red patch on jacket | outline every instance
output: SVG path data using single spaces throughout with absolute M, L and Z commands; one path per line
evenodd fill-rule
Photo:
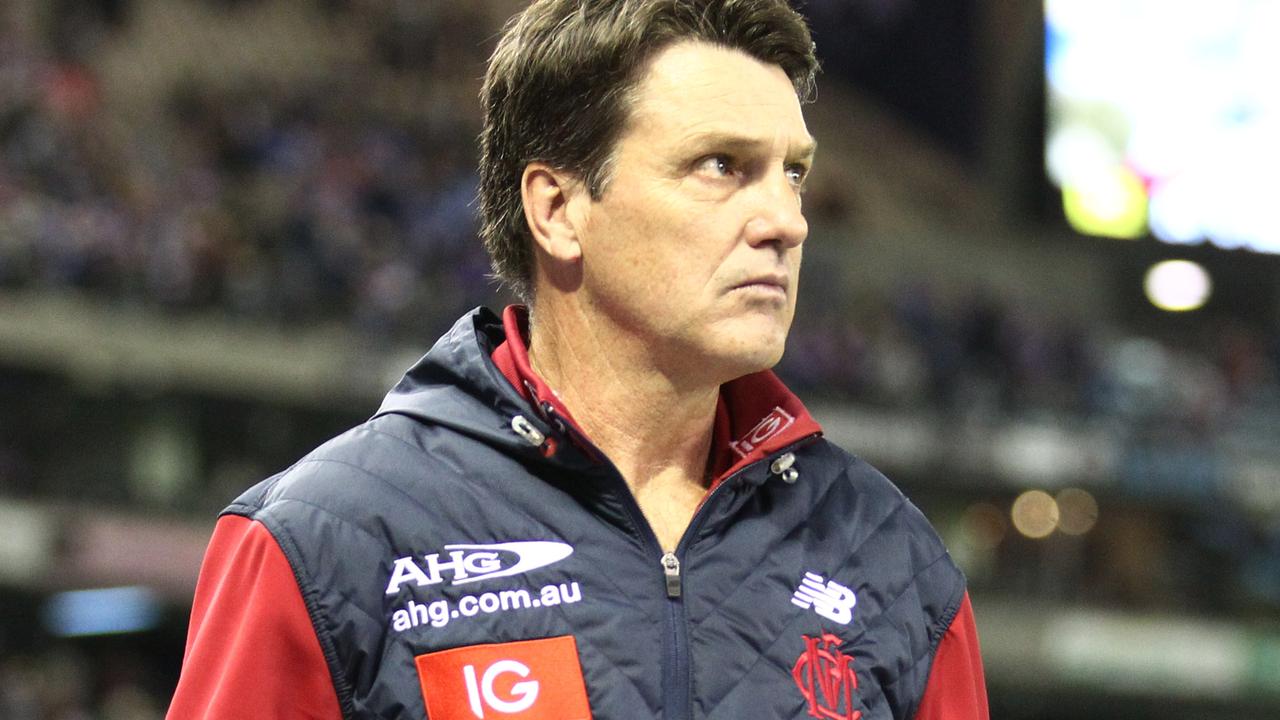
M 462 647 L 421 655 L 415 658 L 426 709 L 431 720 L 484 720 L 489 717 L 507 720 L 592 720 L 574 638 L 570 635 L 542 639 Z

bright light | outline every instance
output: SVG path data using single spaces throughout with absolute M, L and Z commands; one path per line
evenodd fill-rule
M 72 637 L 140 632 L 152 629 L 159 623 L 161 611 L 159 602 L 151 590 L 141 587 L 121 587 L 57 593 L 47 601 L 43 610 L 44 623 L 49 633 L 59 637 Z
M 1156 239 L 1177 244 L 1209 242 L 1220 247 L 1280 253 L 1280 217 L 1272 211 L 1280 148 L 1280 84 L 1275 81 L 1275 69 L 1280 61 L 1280 4 L 1269 0 L 1227 0 L 1188 2 L 1161 0 L 1044 0 L 1047 99 L 1046 162 L 1051 180 L 1063 190 L 1064 208 L 1073 227 L 1086 234 L 1123 238 L 1140 235 L 1133 225 L 1147 223 Z M 1139 196 L 1126 174 L 1142 184 Z
M 1047 139 L 1046 158 L 1046 168 L 1051 178 L 1061 187 L 1079 184 L 1123 162 L 1123 156 L 1101 132 L 1087 124 L 1079 122 L 1063 126 Z
M 1068 535 L 1078 536 L 1088 533 L 1096 524 L 1099 514 L 1098 504 L 1093 496 L 1085 490 L 1074 488 L 1068 488 L 1059 492 L 1056 499 L 1060 514 L 1058 529 Z
M 1007 531 L 1007 523 L 1001 510 L 991 503 L 977 503 L 966 509 L 962 517 L 961 526 L 963 536 L 968 545 L 979 550 L 993 550 L 1002 542 Z
M 1056 501 L 1048 493 L 1038 490 L 1033 490 L 1024 493 L 1015 500 L 1011 514 L 1012 523 L 1019 532 L 1028 538 L 1041 539 L 1048 537 L 1057 528 L 1060 516 L 1060 511 Z
M 1073 179 L 1063 186 L 1063 203 L 1066 216 L 1074 228 L 1084 234 L 1122 239 L 1140 238 L 1146 231 L 1148 197 L 1143 183 L 1133 172 L 1122 166 L 1116 166 L 1082 179 Z
M 1184 312 L 1199 309 L 1206 303 L 1212 292 L 1212 283 L 1207 271 L 1197 263 L 1185 260 L 1169 260 L 1156 264 L 1148 271 L 1144 283 L 1146 294 L 1151 303 L 1158 308 L 1170 312 Z

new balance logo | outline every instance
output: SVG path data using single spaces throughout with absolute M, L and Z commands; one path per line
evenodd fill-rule
M 805 609 L 812 609 L 821 616 L 840 624 L 847 624 L 852 620 L 853 610 L 856 605 L 856 596 L 852 590 L 834 581 L 827 581 L 820 575 L 806 571 L 805 577 L 791 599 L 793 604 Z

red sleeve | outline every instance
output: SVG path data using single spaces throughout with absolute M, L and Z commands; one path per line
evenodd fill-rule
M 239 516 L 225 516 L 218 522 L 204 560 L 197 585 L 182 671 L 168 715 L 167 720 L 224 720 L 252 718 L 299 718 L 309 720 L 340 720 L 342 715 L 326 662 L 289 563 L 274 538 L 262 524 Z
M 921 705 L 916 715 L 916 720 L 989 720 L 988 705 L 983 668 L 975 622 L 969 597 L 966 592 L 960 609 L 940 643 L 936 652 Z

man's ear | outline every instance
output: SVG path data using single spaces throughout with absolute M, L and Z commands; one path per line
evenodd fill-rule
M 534 242 L 538 249 L 555 261 L 575 263 L 580 260 L 582 254 L 575 219 L 569 211 L 570 204 L 575 195 L 587 191 L 582 183 L 569 174 L 555 169 L 545 164 L 535 162 L 528 165 L 523 172 L 521 186 L 524 214 Z

